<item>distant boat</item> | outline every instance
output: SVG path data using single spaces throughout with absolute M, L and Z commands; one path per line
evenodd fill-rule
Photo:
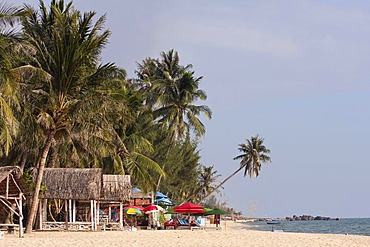
M 279 221 L 268 221 L 267 224 L 274 225 L 281 224 L 281 222 Z
M 271 231 L 274 232 L 284 232 L 283 227 L 284 226 L 282 226 L 280 221 L 268 221 L 267 224 L 272 225 Z

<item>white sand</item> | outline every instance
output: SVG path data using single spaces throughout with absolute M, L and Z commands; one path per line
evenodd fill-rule
M 158 230 L 154 231 L 150 230 L 140 230 L 135 232 L 125 231 L 85 232 L 35 232 L 31 234 L 26 234 L 24 238 L 20 238 L 16 235 L 5 234 L 4 239 L 0 239 L 0 246 L 9 247 L 13 246 L 22 247 L 33 247 L 50 246 L 54 247 L 65 246 L 110 246 L 115 247 L 119 246 L 148 247 L 166 246 L 175 247 L 189 246 L 193 247 L 238 246 L 370 246 L 370 236 L 341 235 L 329 234 L 316 234 L 265 232 L 242 229 L 237 223 L 228 223 L 227 229 L 217 230 Z

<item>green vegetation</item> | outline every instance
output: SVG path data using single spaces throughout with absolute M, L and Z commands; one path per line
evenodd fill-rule
M 73 7 L 72 2 L 66 3 L 62 0 L 52 0 L 49 7 L 41 0 L 38 7 L 26 6 L 20 8 L 3 4 L 0 8 L 0 157 L 2 165 L 18 165 L 22 169 L 37 168 L 38 173 L 36 183 L 32 182 L 34 193 L 29 205 L 27 232 L 32 230 L 40 191 L 44 167 L 79 168 L 102 168 L 105 174 L 131 174 L 132 184 L 146 191 L 159 190 L 166 194 L 177 204 L 190 199 L 196 203 L 218 189 L 215 185 L 219 176 L 212 166 L 202 166 L 198 146 L 200 138 L 205 135 L 205 127 L 199 117 L 211 118 L 212 112 L 207 106 L 195 104 L 206 99 L 206 93 L 199 88 L 202 77 L 196 77 L 191 64 L 181 66 L 179 53 L 173 50 L 160 53 L 160 58 L 146 58 L 138 65 L 136 78 L 126 78 L 126 71 L 113 63 L 102 64 L 100 58 L 111 33 L 104 28 L 105 16 L 97 17 L 95 12 L 82 13 Z M 256 176 L 260 168 L 259 161 L 254 159 L 252 163 L 246 158 L 241 157 L 249 175 L 253 171 Z M 261 161 L 267 161 L 268 157 L 258 156 Z M 17 33 L 16 24 L 21 28 Z M 27 181 L 31 182 L 29 175 Z

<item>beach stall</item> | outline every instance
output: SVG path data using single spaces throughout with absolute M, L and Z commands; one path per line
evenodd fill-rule
M 6 166 L 4 167 L 0 167 L 0 208 L 4 209 L 3 212 L 8 212 L 12 215 L 16 215 L 18 218 L 18 222 L 14 224 L 14 221 L 4 222 L 0 221 L 0 226 L 7 228 L 9 233 L 13 232 L 15 227 L 18 227 L 19 231 L 19 237 L 23 237 L 23 213 L 22 209 L 23 205 L 24 195 L 26 188 L 24 181 L 21 178 L 22 173 L 20 168 L 16 166 Z

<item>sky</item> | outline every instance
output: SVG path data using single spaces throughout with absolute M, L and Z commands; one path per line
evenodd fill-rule
M 143 0 L 139 1 L 114 0 L 100 1 L 75 0 L 73 6 L 82 11 L 96 11 L 98 16 L 106 14 L 106 28 L 112 31 L 110 41 L 103 53 L 103 62 L 114 62 L 127 70 L 129 78 L 133 78 L 137 63 L 148 57 L 159 58 L 160 52 L 174 49 L 179 52 L 181 65 L 192 64 L 196 76 L 204 76 L 199 86 L 208 94 L 208 100 L 198 103 L 208 105 L 214 111 L 212 120 L 202 119 L 207 131 L 200 146 L 201 164 L 213 167 L 224 179 L 239 167 L 239 162 L 232 159 L 239 154 L 238 145 L 257 133 L 264 138 L 264 143 L 271 151 L 272 162 L 263 166 L 259 178 L 243 177 L 242 173 L 236 175 L 224 185 L 220 198 L 231 207 L 249 217 L 282 217 L 307 214 L 334 217 L 370 217 L 369 177 L 370 171 L 370 1 L 296 0 L 222 1 L 218 0 L 158 1 Z M 17 4 L 27 3 L 36 7 L 38 0 L 14 0 L 9 2 Z

